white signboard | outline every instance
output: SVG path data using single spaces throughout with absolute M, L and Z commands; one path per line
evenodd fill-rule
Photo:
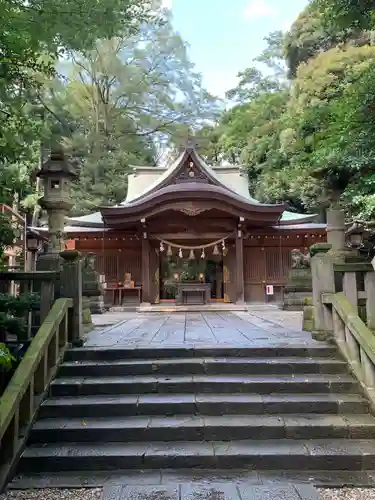
M 266 285 L 266 295 L 274 295 L 274 286 L 272 285 Z

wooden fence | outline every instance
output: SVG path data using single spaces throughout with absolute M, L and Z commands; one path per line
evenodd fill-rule
M 64 262 L 61 272 L 14 272 L 0 273 L 0 278 L 3 282 L 18 281 L 29 284 L 24 289 L 33 289 L 38 282 L 41 297 L 40 306 L 40 318 L 42 322 L 36 334 L 30 338 L 30 344 L 0 399 L 0 493 L 17 465 L 40 405 L 44 398 L 66 348 L 70 345 L 80 345 L 82 332 L 82 264 L 81 259 L 71 257 Z
M 61 273 L 54 271 L 42 271 L 28 272 L 16 270 L 14 271 L 6 271 L 0 272 L 0 293 L 9 293 L 13 295 L 20 295 L 37 292 L 41 298 L 38 310 L 29 311 L 27 319 L 28 327 L 26 335 L 17 335 L 17 339 L 13 339 L 18 342 L 27 341 L 31 339 L 46 317 L 53 304 L 55 296 L 55 287 Z
M 373 409 L 375 409 L 375 272 L 372 266 L 367 263 L 333 264 L 334 288 L 333 292 L 321 292 L 321 303 L 325 310 L 327 326 L 331 326 L 333 339 L 372 402 Z
M 0 491 L 3 489 L 12 470 L 16 464 L 24 446 L 37 412 L 50 382 L 55 374 L 56 368 L 60 361 L 67 346 L 71 341 L 72 326 L 70 313 L 73 305 L 72 299 L 62 298 L 55 302 L 42 325 L 30 345 L 0 400 Z

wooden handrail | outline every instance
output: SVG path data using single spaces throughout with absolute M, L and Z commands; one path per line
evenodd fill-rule
M 21 453 L 38 410 L 49 384 L 55 373 L 56 368 L 70 340 L 69 335 L 69 313 L 73 305 L 72 298 L 61 298 L 56 300 L 43 323 L 36 334 L 0 400 L 0 492 L 3 488 L 9 476 Z
M 330 295 L 330 302 L 332 305 L 332 318 L 334 339 L 341 352 L 348 362 L 353 372 L 363 387 L 369 397 L 374 410 L 375 408 L 375 338 L 374 334 L 359 317 L 357 307 L 350 302 L 343 292 Z
M 5 281 L 52 281 L 58 278 L 59 273 L 55 271 L 0 271 L 0 280 Z
M 355 263 L 333 264 L 333 268 L 335 272 L 340 272 L 344 273 L 353 272 L 373 272 L 374 270 L 371 264 L 372 263 L 364 262 L 359 262 Z
M 375 337 L 373 333 L 365 324 L 358 315 L 356 308 L 345 296 L 343 292 L 334 294 L 332 298 L 332 304 L 335 310 L 352 334 L 374 364 L 375 364 Z

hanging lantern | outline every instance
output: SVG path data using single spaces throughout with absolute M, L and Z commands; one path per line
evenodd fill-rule
M 172 250 L 171 246 L 169 246 L 167 252 L 167 256 L 170 257 L 171 257 L 173 253 L 172 254 Z
M 160 243 L 160 252 L 163 252 L 165 248 L 164 249 L 164 245 L 162 241 Z
M 203 249 L 202 248 L 201 259 L 204 259 L 205 257 L 205 250 Z
M 224 250 L 226 248 L 225 244 L 225 240 L 223 240 L 222 243 L 222 249 Z
M 194 260 L 195 258 L 194 250 L 192 249 L 191 248 L 189 256 L 189 260 Z
M 179 252 L 178 254 L 180 259 L 184 258 L 183 257 L 182 249 L 180 247 Z
M 217 245 L 214 246 L 213 255 L 217 256 L 218 254 L 219 256 L 219 250 Z

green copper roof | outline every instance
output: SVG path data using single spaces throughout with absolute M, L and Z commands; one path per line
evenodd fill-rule
M 96 212 L 82 216 L 74 217 L 72 217 L 68 219 L 69 223 L 74 225 L 77 226 L 101 226 L 103 225 L 103 221 L 102 217 L 101 212 Z
M 74 226 L 91 227 L 101 227 L 103 224 L 102 216 L 100 212 L 96 212 L 84 216 L 76 217 L 72 217 L 68 219 L 69 223 Z M 295 223 L 301 223 L 301 221 L 307 222 L 311 221 L 316 218 L 316 214 L 305 214 L 295 213 L 288 211 L 284 211 L 280 220 L 281 223 L 286 223 L 290 224 Z
M 288 211 L 284 211 L 281 218 L 281 222 L 294 222 L 292 221 L 298 222 L 302 220 L 309 220 L 309 221 L 316 218 L 318 216 L 315 214 L 304 214 L 296 213 Z

